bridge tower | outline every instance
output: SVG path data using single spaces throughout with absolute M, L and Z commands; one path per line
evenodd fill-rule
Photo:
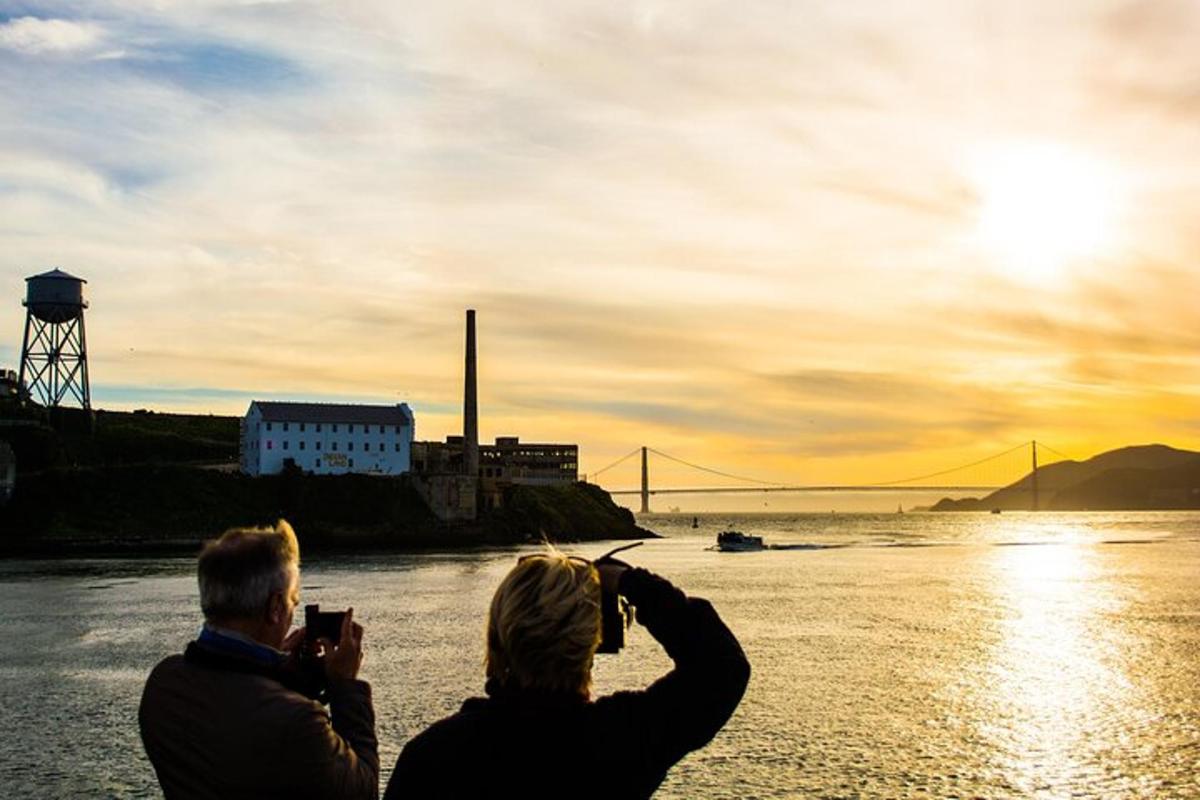
M 1032 470 L 1031 474 L 1032 502 L 1032 511 L 1039 511 L 1038 467 L 1037 452 L 1037 444 L 1035 439 L 1031 442 L 1032 448 Z
M 84 316 L 84 310 L 89 306 L 83 295 L 84 280 L 57 269 L 27 278 L 27 295 L 23 303 L 27 308 L 26 323 L 19 370 L 18 391 L 27 393 L 29 399 L 38 398 L 46 408 L 56 409 L 66 400 L 75 400 L 86 412 L 91 410 Z
M 649 498 L 648 463 L 648 447 L 644 446 L 641 449 L 641 504 L 640 513 L 645 514 L 650 513 Z

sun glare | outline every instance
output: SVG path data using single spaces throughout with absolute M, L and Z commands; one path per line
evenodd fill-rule
M 1040 280 L 1054 278 L 1079 261 L 1106 254 L 1115 247 L 1119 186 L 1111 168 L 1079 152 L 1056 146 L 1027 144 L 990 148 L 975 158 L 970 172 L 980 199 L 975 235 L 981 247 L 1002 270 L 1015 277 Z

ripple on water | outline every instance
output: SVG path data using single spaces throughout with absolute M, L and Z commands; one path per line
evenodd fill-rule
M 648 543 L 632 558 L 709 599 L 739 636 L 754 666 L 751 684 L 740 709 L 713 742 L 672 769 L 658 798 L 1132 797 L 1200 798 L 1200 611 L 1200 550 L 1159 519 L 1088 520 L 1074 527 L 1057 516 L 1046 547 L 992 547 L 995 542 L 1037 539 L 1037 521 L 896 516 L 892 519 L 791 519 L 778 531 L 761 518 L 740 526 L 776 541 L 944 544 L 936 547 L 855 546 L 728 556 L 704 551 L 711 537 L 668 528 L 673 538 Z M 198 621 L 192 564 L 176 562 L 90 562 L 79 567 L 0 564 L 0 639 L 10 644 L 0 658 L 5 730 L 22 732 L 0 749 L 0 783 L 8 797 L 157 796 L 137 735 L 136 710 L 145 674 L 156 661 L 194 636 Z M 304 601 L 334 607 L 353 605 L 368 634 L 364 674 L 374 685 L 384 780 L 405 740 L 482 688 L 483 619 L 491 592 L 512 561 L 511 550 L 446 556 L 326 560 L 305 564 Z M 634 629 L 621 656 L 596 660 L 597 691 L 642 687 L 670 666 L 643 629 Z M 1157 541 L 1137 546 L 1102 544 L 1106 540 L 1147 538 Z

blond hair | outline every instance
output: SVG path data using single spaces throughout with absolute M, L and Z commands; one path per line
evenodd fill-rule
M 571 559 L 551 547 L 548 552 L 522 558 L 503 580 L 494 595 L 488 617 L 486 675 L 509 688 L 582 694 L 586 698 L 590 690 L 592 661 L 601 635 L 599 574 L 591 563 L 578 559 Z
M 272 594 L 279 591 L 288 591 L 299 573 L 299 548 L 297 538 L 291 526 L 285 520 L 279 520 L 273 528 L 240 528 L 228 530 L 217 539 L 206 543 L 199 557 L 198 573 L 201 607 L 206 619 L 215 622 L 257 617 L 265 611 Z

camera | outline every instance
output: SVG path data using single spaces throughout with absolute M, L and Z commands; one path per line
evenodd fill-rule
M 346 612 L 342 611 L 334 612 L 321 612 L 318 604 L 305 605 L 305 637 L 308 642 L 314 643 L 322 637 L 334 643 L 340 642 L 343 622 Z
M 602 582 L 600 607 L 601 615 L 601 640 L 595 652 L 605 654 L 616 654 L 625 646 L 626 632 L 632 622 L 632 614 L 629 602 L 614 590 L 609 590 Z M 639 546 L 643 542 L 635 542 L 610 551 L 593 562 L 597 566 L 606 562 L 620 565 L 629 568 L 628 564 L 612 557 L 617 553 Z
M 612 654 L 617 653 L 625 646 L 626 629 L 631 625 L 629 602 L 615 592 L 602 589 L 600 606 L 601 614 L 601 641 L 597 648 L 596 653 Z

